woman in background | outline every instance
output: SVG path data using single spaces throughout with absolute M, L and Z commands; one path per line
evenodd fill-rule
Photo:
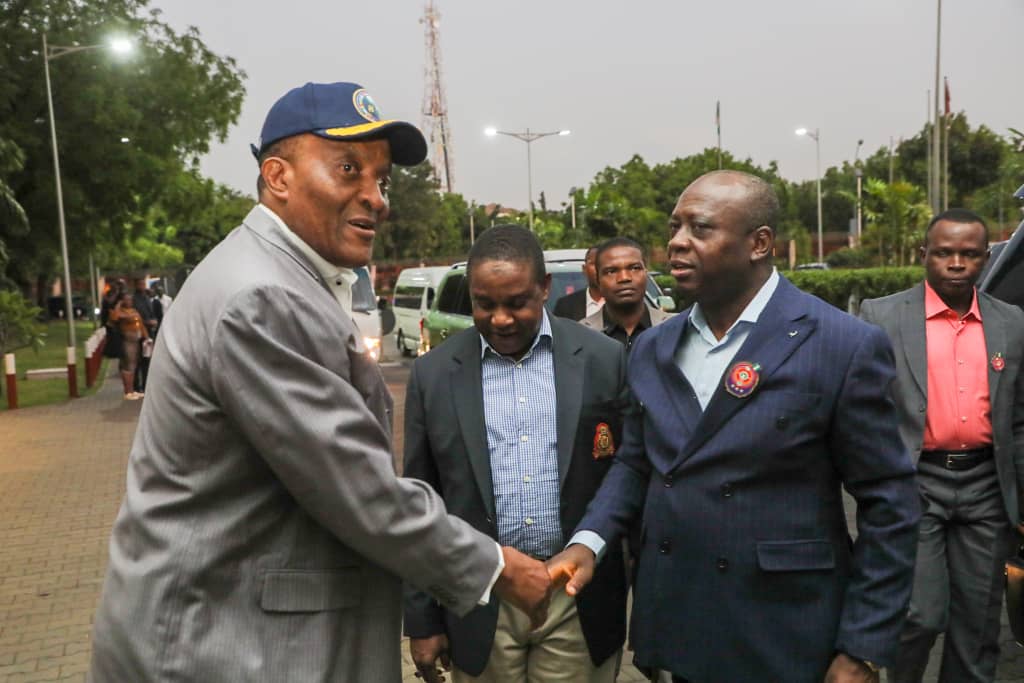
M 143 397 L 143 393 L 133 391 L 134 377 L 141 352 L 142 341 L 149 336 L 140 314 L 134 307 L 131 293 L 124 293 L 120 298 L 117 304 L 110 313 L 109 320 L 116 324 L 123 338 L 123 342 L 119 365 L 126 400 L 136 400 Z

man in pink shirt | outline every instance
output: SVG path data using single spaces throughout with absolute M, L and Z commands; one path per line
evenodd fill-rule
M 963 209 L 951 209 L 936 216 L 927 229 L 921 255 L 926 271 L 925 283 L 884 298 L 862 302 L 861 317 L 882 327 L 889 334 L 896 354 L 897 380 L 892 389 L 899 413 L 901 436 L 917 465 L 922 511 L 913 592 L 897 660 L 888 680 L 898 683 L 921 682 L 936 636 L 946 633 L 939 683 L 964 683 L 994 680 L 997 665 L 1004 562 L 1011 551 L 1014 527 L 1021 523 L 1020 507 L 1024 488 L 1024 372 L 1020 371 L 1024 342 L 1024 311 L 974 289 L 988 256 L 987 227 L 978 215 Z

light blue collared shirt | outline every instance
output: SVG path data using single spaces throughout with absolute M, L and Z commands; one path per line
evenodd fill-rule
M 777 270 L 773 269 L 772 273 L 721 339 L 716 339 L 699 304 L 694 304 L 688 319 L 688 325 L 683 341 L 675 353 L 675 361 L 691 385 L 702 410 L 706 408 L 722 379 L 725 371 L 747 338 L 777 288 L 780 278 Z
M 495 502 L 499 542 L 536 557 L 550 557 L 562 548 L 557 447 L 556 400 L 551 327 L 545 310 L 539 331 L 529 350 L 518 360 L 498 354 L 481 335 L 481 366 L 484 414 Z
M 727 367 L 743 344 L 776 290 L 780 280 L 777 270 L 773 268 L 772 273 L 720 340 L 715 338 L 699 305 L 694 304 L 688 319 L 682 342 L 675 354 L 675 360 L 692 387 L 702 410 L 706 407 L 721 381 Z M 593 551 L 599 561 L 607 544 L 596 532 L 583 530 L 574 534 L 569 544 L 582 544 Z

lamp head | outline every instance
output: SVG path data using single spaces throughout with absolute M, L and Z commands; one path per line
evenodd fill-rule
M 571 130 L 560 130 L 558 133 L 559 136 L 567 136 L 571 134 Z
M 487 136 L 492 137 L 497 135 L 497 129 L 493 127 L 489 127 L 485 128 L 484 133 Z
M 798 136 L 806 136 L 809 132 L 809 130 L 805 127 L 800 127 L 795 130 L 795 134 Z
M 117 54 L 127 54 L 133 51 L 134 47 L 131 40 L 124 38 L 113 38 L 109 43 L 110 48 Z

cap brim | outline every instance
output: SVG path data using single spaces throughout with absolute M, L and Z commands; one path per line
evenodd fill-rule
M 392 163 L 404 166 L 414 166 L 425 160 L 427 153 L 426 141 L 419 129 L 407 122 L 395 120 L 384 120 L 346 127 L 330 128 L 311 132 L 326 139 L 343 140 L 357 140 L 382 137 L 388 139 L 391 149 Z

